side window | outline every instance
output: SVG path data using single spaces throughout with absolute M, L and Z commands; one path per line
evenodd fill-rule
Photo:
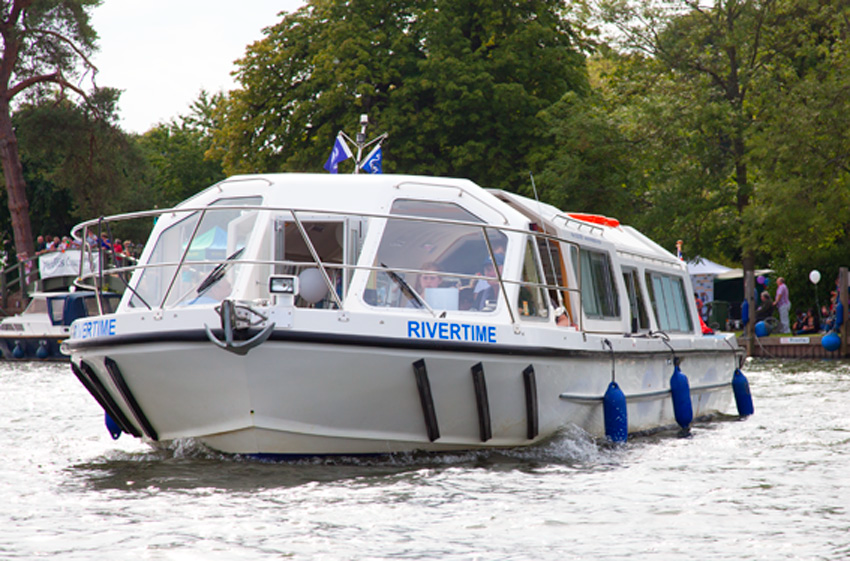
M 650 327 L 637 270 L 632 268 L 623 268 L 623 277 L 629 299 L 630 315 L 630 329 L 632 333 L 647 331 Z
M 390 214 L 400 216 L 388 219 L 373 266 L 378 270 L 372 272 L 364 292 L 364 301 L 371 306 L 410 308 L 423 308 L 425 303 L 433 309 L 448 310 L 491 311 L 496 309 L 499 298 L 500 287 L 495 272 L 497 266 L 501 269 L 507 244 L 507 236 L 501 232 L 488 228 L 485 240 L 483 221 L 462 207 L 453 203 L 399 199 L 393 203 Z M 465 222 L 470 224 L 458 224 L 403 218 L 403 216 Z M 496 265 L 491 261 L 488 240 L 496 258 Z
M 682 277 L 647 271 L 646 276 L 647 285 L 653 311 L 657 322 L 660 329 L 666 331 L 693 332 L 693 322 L 687 302 Z
M 582 247 L 580 251 L 573 245 L 571 252 L 573 266 L 579 268 L 576 273 L 580 280 L 582 306 L 586 317 L 594 319 L 616 319 L 620 317 L 619 302 L 612 269 L 607 252 L 590 250 Z
M 543 289 L 537 285 L 543 284 L 541 279 L 539 264 L 533 241 L 529 238 L 526 244 L 523 263 L 520 289 L 519 291 L 517 308 L 521 317 L 548 318 L 548 303 Z

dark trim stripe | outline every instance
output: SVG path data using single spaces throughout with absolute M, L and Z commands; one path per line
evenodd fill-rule
M 491 422 L 488 397 L 483 366 L 481 361 L 472 366 L 471 371 L 475 392 L 478 416 L 480 438 L 483 443 L 492 438 Z
M 155 441 L 159 440 L 157 431 L 152 426 L 128 386 L 116 362 L 109 357 L 104 357 L 104 364 L 113 382 L 127 404 L 138 421 L 144 432 L 149 438 Z
M 141 433 L 129 420 L 118 405 L 111 396 L 97 376 L 92 367 L 83 360 L 79 367 L 72 362 L 71 367 L 74 374 L 94 398 L 102 408 L 116 423 L 122 431 L 135 437 L 140 437 Z
M 536 379 L 535 371 L 531 364 L 523 372 L 523 377 L 525 392 L 527 420 L 527 438 L 530 440 L 534 439 L 539 433 L 538 406 Z
M 428 438 L 432 442 L 440 438 L 440 434 L 432 395 L 426 367 L 424 359 L 420 359 L 413 363 L 413 367 L 423 412 Z
M 434 350 L 463 353 L 572 358 L 597 358 L 601 356 L 610 356 L 610 350 L 582 350 L 551 347 L 472 343 L 468 342 L 424 339 L 414 339 L 330 333 L 320 333 L 278 329 L 271 334 L 268 341 L 365 347 L 404 349 L 420 352 Z M 212 345 L 203 329 L 186 330 L 104 337 L 82 340 L 67 340 L 66 344 L 72 351 L 88 349 L 103 349 L 135 345 L 198 342 Z M 617 359 L 644 358 L 651 356 L 672 356 L 668 348 L 654 351 L 617 351 Z M 731 349 L 676 349 L 676 355 L 681 357 L 723 353 L 737 354 Z M 243 336 L 248 339 L 260 330 L 250 330 Z M 220 338 L 224 337 L 223 330 L 213 329 L 213 333 Z

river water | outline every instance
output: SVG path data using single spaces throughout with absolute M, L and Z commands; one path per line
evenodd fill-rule
M 623 447 L 601 444 L 573 430 L 535 448 L 498 453 L 267 463 L 217 455 L 189 442 L 157 451 L 125 435 L 113 442 L 104 426 L 102 412 L 64 364 L 0 363 L 0 559 L 221 560 L 246 559 L 407 559 L 616 560 L 850 559 L 850 363 L 833 361 L 749 362 L 745 369 L 754 395 L 755 415 L 741 422 L 732 416 L 696 425 L 690 438 L 679 438 L 675 431 L 630 439 Z

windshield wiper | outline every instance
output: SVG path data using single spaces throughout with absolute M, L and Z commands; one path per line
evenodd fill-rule
M 380 264 L 382 268 L 384 268 L 388 276 L 397 284 L 398 284 L 402 292 L 408 299 L 412 301 L 415 306 L 420 309 L 424 308 L 434 316 L 437 316 L 436 312 L 427 303 L 405 280 L 405 279 L 382 262 Z M 444 312 L 440 317 L 444 317 L 446 312 Z
M 199 285 L 196 291 L 199 297 L 224 277 L 230 264 L 242 254 L 245 248 L 244 247 L 237 250 L 232 254 L 223 262 L 217 265 L 203 280 Z

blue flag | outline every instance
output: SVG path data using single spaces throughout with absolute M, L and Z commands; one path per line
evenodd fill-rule
M 382 174 L 382 150 L 380 144 L 374 149 L 373 149 L 361 164 L 361 169 L 370 174 Z
M 333 174 L 338 173 L 338 164 L 343 161 L 353 156 L 341 134 L 338 134 L 331 154 L 323 167 L 329 172 Z

